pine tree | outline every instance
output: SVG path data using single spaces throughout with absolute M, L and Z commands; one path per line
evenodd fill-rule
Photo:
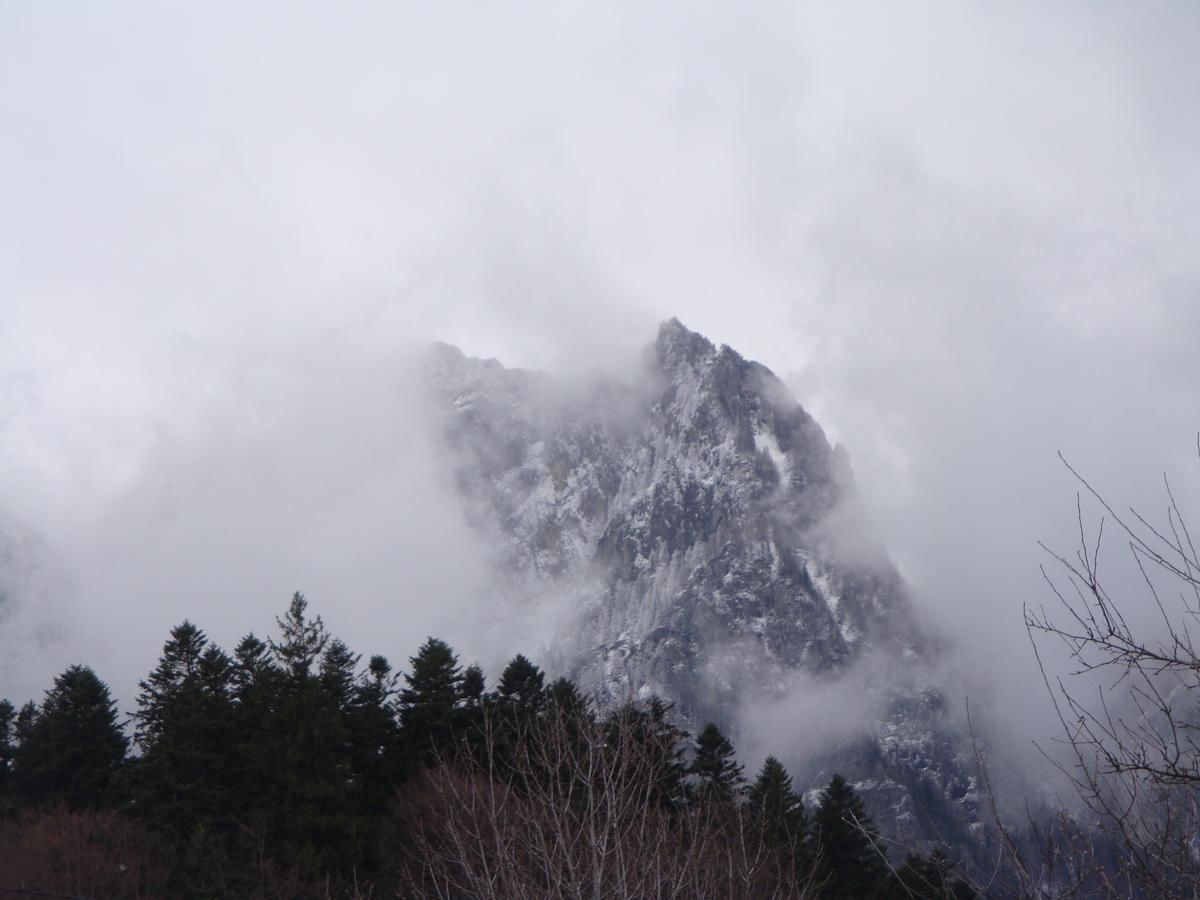
M 396 679 L 386 658 L 378 655 L 370 657 L 367 672 L 353 684 L 345 719 L 350 741 L 350 754 L 359 804 L 367 815 L 381 813 L 392 795 L 398 775 L 399 727 L 394 714 L 392 700 L 397 691 Z
M 656 696 L 643 703 L 631 703 L 617 709 L 604 720 L 605 743 L 643 773 L 649 773 L 650 781 L 646 788 L 648 796 L 655 805 L 672 810 L 678 809 L 685 804 L 687 796 L 685 777 L 687 771 L 684 760 L 685 733 L 669 721 L 670 706 Z
M 794 792 L 792 779 L 780 761 L 770 755 L 747 793 L 748 807 L 751 823 L 765 847 L 774 857 L 776 864 L 773 875 L 780 895 L 788 895 L 790 886 L 804 881 L 811 868 L 807 840 L 808 824 L 801 797 Z
M 798 851 L 804 846 L 807 830 L 807 821 L 801 797 L 794 792 L 791 776 L 777 758 L 769 755 L 748 793 L 749 807 L 756 818 L 765 843 L 772 848 L 790 848 Z
M 158 665 L 148 678 L 140 682 L 139 711 L 134 715 L 135 729 L 135 740 L 144 752 L 158 741 L 166 728 L 173 703 L 184 693 L 198 689 L 200 660 L 207 644 L 207 638 L 201 630 L 187 620 L 172 629 L 168 641 L 164 644 Z
M 277 662 L 293 681 L 300 682 L 309 676 L 313 667 L 321 657 L 329 638 L 320 616 L 310 620 L 306 617 L 307 601 L 301 593 L 296 591 L 284 616 L 276 619 L 281 634 L 279 641 L 269 640 L 270 648 Z
M 60 802 L 77 809 L 105 807 L 115 803 L 115 778 L 125 758 L 128 742 L 118 723 L 116 706 L 105 683 L 89 668 L 77 665 L 69 668 L 56 678 L 40 709 L 29 703 L 18 718 L 20 741 L 15 751 L 13 772 L 19 796 L 30 805 L 50 805 Z
M 234 697 L 240 703 L 244 704 L 250 701 L 254 693 L 264 689 L 266 682 L 271 681 L 276 671 L 268 645 L 251 633 L 240 640 L 234 651 L 234 664 L 232 679 Z
M 888 870 L 877 830 L 864 808 L 860 797 L 841 775 L 835 774 L 828 785 L 822 792 L 813 823 L 818 883 L 822 885 L 821 896 L 830 900 L 864 900 L 882 895 L 888 884 Z
M 497 765 L 506 769 L 514 759 L 513 752 L 525 741 L 538 741 L 538 714 L 544 703 L 544 673 L 523 655 L 517 654 L 502 672 L 492 704 L 496 713 L 492 720 L 495 724 L 491 736 Z
M 463 671 L 461 691 L 464 702 L 469 706 L 476 706 L 482 702 L 486 687 L 483 671 L 478 665 L 473 664 Z
M 39 713 L 37 705 L 32 701 L 27 701 L 17 713 L 13 728 L 14 740 L 14 758 L 18 748 L 29 740 Z
M 447 643 L 430 636 L 411 660 L 411 672 L 404 676 L 407 687 L 400 692 L 400 718 L 404 742 L 409 752 L 410 761 L 428 761 L 452 744 L 456 727 L 459 723 L 456 711 L 462 696 L 462 676 L 456 655 Z
M 357 667 L 361 658 L 359 654 L 354 654 L 342 640 L 336 638 L 329 641 L 321 657 L 320 664 L 320 681 L 339 709 L 344 712 L 348 712 L 351 705 L 355 687 Z
M 136 739 L 143 753 L 132 775 L 137 811 L 182 838 L 188 836 L 201 822 L 211 825 L 228 814 L 235 787 L 231 782 L 237 733 L 232 700 L 232 662 L 221 649 L 209 645 L 204 632 L 187 620 L 172 630 L 155 670 L 140 684 L 139 709 L 134 715 Z
M 275 854 L 289 859 L 308 878 L 331 872 L 347 872 L 356 864 L 361 852 L 361 834 L 352 802 L 353 778 L 349 737 L 338 694 L 344 692 L 348 661 L 356 659 L 343 644 L 330 638 L 320 617 L 308 618 L 306 598 L 295 593 L 284 616 L 277 619 L 279 638 L 267 641 L 274 666 L 258 670 L 257 700 L 262 703 L 263 727 L 252 749 L 263 790 L 259 820 L 263 829 L 274 835 Z M 258 665 L 257 647 L 244 641 L 247 664 Z
M 547 703 L 560 712 L 584 716 L 590 713 L 589 704 L 587 700 L 572 681 L 564 677 L 560 677 L 550 684 L 546 690 L 546 697 Z
M 702 800 L 730 801 L 744 790 L 743 767 L 736 762 L 734 747 L 713 722 L 706 724 L 696 740 L 695 754 L 688 770 L 696 794 Z
M 275 664 L 268 644 L 251 633 L 242 638 L 235 648 L 231 676 L 231 687 L 236 728 L 234 770 L 228 774 L 235 788 L 235 811 L 241 814 L 261 808 L 268 786 L 275 777 L 274 751 L 269 732 L 282 689 L 284 675 Z
M 535 711 L 544 701 L 544 672 L 522 654 L 517 654 L 504 669 L 497 687 L 498 698 L 523 711 Z

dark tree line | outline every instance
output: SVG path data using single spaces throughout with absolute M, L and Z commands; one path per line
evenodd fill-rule
M 748 782 L 729 739 L 710 723 L 694 738 L 673 724 L 668 705 L 655 700 L 599 714 L 569 679 L 552 680 L 522 654 L 512 659 L 491 691 L 478 666 L 463 667 L 447 643 L 430 637 L 398 675 L 382 655 L 363 659 L 330 634 L 297 593 L 269 639 L 248 635 L 228 654 L 188 620 L 171 630 L 155 669 L 141 682 L 130 740 L 108 688 L 89 667 L 73 666 L 58 677 L 40 704 L 0 704 L 0 887 L 99 897 L 619 896 L 972 897 L 939 854 L 891 865 L 852 785 L 835 775 L 811 812 L 774 756 Z

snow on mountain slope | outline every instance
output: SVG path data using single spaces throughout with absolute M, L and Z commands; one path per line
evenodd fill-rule
M 780 703 L 800 684 L 821 685 L 857 673 L 865 719 L 833 749 L 840 767 L 855 769 L 882 818 L 898 831 L 928 837 L 930 815 L 949 826 L 972 819 L 973 781 L 964 773 L 942 724 L 941 696 L 915 675 L 936 655 L 936 645 L 917 624 L 902 581 L 879 544 L 857 498 L 848 462 L 770 370 L 669 320 L 644 355 L 643 368 L 624 382 L 576 384 L 466 356 L 443 344 L 429 354 L 424 375 L 437 407 L 444 413 L 456 482 L 479 527 L 488 530 L 499 547 L 498 570 L 531 598 L 565 598 L 569 608 L 551 652 L 551 665 L 573 677 L 605 706 L 655 694 L 668 698 L 691 725 L 716 720 L 737 737 L 754 721 L 743 713 L 756 704 Z M 949 807 L 940 811 L 913 806 L 917 783 Z

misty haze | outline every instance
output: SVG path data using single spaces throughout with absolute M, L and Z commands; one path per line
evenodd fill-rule
M 0 879 L 0 895 L 90 898 L 669 897 L 946 898 L 1195 897 L 1200 883 L 1200 558 L 1200 251 L 1200 13 L 1186 3 L 1104 4 L 525 4 L 488 8 L 271 3 L 244 10 L 123 2 L 69 9 L 19 1 L 0 4 Z

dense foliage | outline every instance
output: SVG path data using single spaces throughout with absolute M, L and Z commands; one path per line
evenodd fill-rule
M 655 700 L 598 714 L 570 680 L 550 682 L 532 661 L 517 654 L 490 692 L 478 666 L 463 667 L 448 644 L 429 637 L 399 675 L 381 655 L 367 662 L 330 634 L 297 593 L 268 641 L 247 634 L 229 655 L 188 620 L 172 629 L 154 669 L 141 683 L 129 741 L 108 688 L 89 668 L 74 665 L 58 677 L 40 704 L 0 704 L 0 889 L 85 897 L 275 898 L 397 896 L 510 897 L 610 896 L 849 897 L 970 897 L 941 855 L 913 858 L 893 869 L 852 785 L 835 775 L 810 815 L 783 765 L 772 756 L 748 783 L 731 742 L 711 723 L 694 739 L 674 723 L 668 706 Z

